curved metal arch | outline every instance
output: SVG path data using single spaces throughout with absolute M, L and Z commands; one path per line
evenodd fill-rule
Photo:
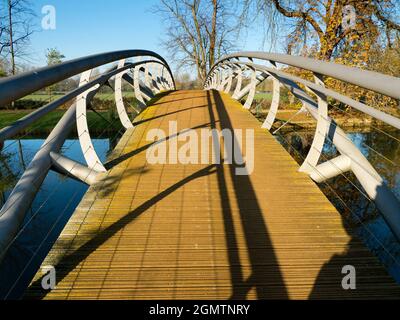
M 161 92 L 161 87 L 158 81 L 158 76 L 157 76 L 159 68 L 158 67 L 156 64 L 152 64 L 152 78 L 151 76 L 152 87 L 155 93 L 157 94 Z
M 107 83 L 110 78 L 127 69 L 131 68 L 132 64 L 126 65 L 120 69 L 114 67 L 106 71 L 106 73 L 93 80 L 89 81 L 92 69 L 123 59 L 138 56 L 151 56 L 158 59 L 157 63 L 162 63 L 165 67 L 169 81 L 175 86 L 175 82 L 171 70 L 163 58 L 154 52 L 145 50 L 125 50 L 94 55 L 69 61 L 53 66 L 38 69 L 15 76 L 5 78 L 0 80 L 0 105 L 14 101 L 40 89 L 81 73 L 80 86 L 76 89 L 42 107 L 0 131 L 0 146 L 3 139 L 14 135 L 51 111 L 75 98 L 75 103 L 67 110 L 51 132 L 17 183 L 6 202 L 0 210 L 0 261 L 8 249 L 23 223 L 27 211 L 31 205 L 35 196 L 49 171 L 52 169 L 68 175 L 88 184 L 95 182 L 98 171 L 105 171 L 104 167 L 98 158 L 91 142 L 86 116 L 86 108 L 87 104 L 101 86 Z M 68 135 L 76 121 L 80 122 L 77 126 L 82 150 L 89 168 L 84 166 L 73 160 L 63 156 L 58 153 Z
M 377 206 L 381 211 L 388 224 L 398 239 L 400 239 L 400 202 L 388 187 L 378 173 L 361 152 L 347 136 L 345 132 L 338 126 L 333 121 L 330 117 L 324 118 L 318 111 L 318 106 L 304 90 L 291 80 L 283 79 L 285 86 L 289 88 L 296 97 L 301 100 L 303 104 L 314 118 L 326 123 L 328 130 L 328 136 L 339 152 L 341 156 L 316 166 L 309 166 L 310 177 L 320 182 L 349 170 L 353 172 L 368 195 L 375 201 Z M 316 135 L 321 135 L 325 138 L 322 133 L 316 130 Z M 380 190 L 381 196 L 377 197 L 377 190 Z
M 150 100 L 150 99 L 154 97 L 154 94 L 151 89 L 149 85 L 149 75 L 148 66 L 147 64 L 143 64 L 141 68 L 138 70 L 141 71 L 143 74 L 143 81 L 139 82 L 140 86 L 140 90 L 143 98 L 146 102 Z
M 225 86 L 227 82 L 229 75 L 228 76 L 225 68 L 221 68 L 220 72 L 219 83 L 217 89 L 219 91 L 224 91 Z
M 161 66 L 161 82 L 163 86 L 164 90 L 165 91 L 169 90 L 168 82 L 167 81 L 165 77 L 165 70 L 163 66 Z
M 360 151 L 347 136 L 345 132 L 337 126 L 327 113 L 328 107 L 327 100 L 328 96 L 352 106 L 361 111 L 400 129 L 400 119 L 399 119 L 344 96 L 332 90 L 326 88 L 322 80 L 322 76 L 311 68 L 304 68 L 314 72 L 315 82 L 313 83 L 281 71 L 276 68 L 272 68 L 262 65 L 257 65 L 252 62 L 243 62 L 239 60 L 237 64 L 256 70 L 265 72 L 276 80 L 275 84 L 284 85 L 302 102 L 303 106 L 317 121 L 317 127 L 311 149 L 299 171 L 307 172 L 314 181 L 321 182 L 349 170 L 353 172 L 370 198 L 374 200 L 396 237 L 400 240 L 400 202 L 377 172 Z M 330 139 L 341 155 L 318 165 L 318 163 L 326 137 Z M 242 53 L 235 56 L 231 55 L 220 59 L 220 64 L 215 64 L 207 77 L 207 82 L 215 78 L 214 71 L 222 65 L 231 65 L 229 60 L 233 57 L 241 57 L 252 58 L 256 56 L 247 57 Z M 388 90 L 387 81 L 394 79 L 398 84 L 400 79 L 384 76 L 380 78 L 385 80 L 387 84 L 375 87 L 371 85 L 368 89 L 383 93 L 380 89 Z M 317 96 L 318 104 L 297 84 L 301 84 Z M 351 72 L 354 68 L 345 67 L 342 71 Z M 335 73 L 341 77 L 346 78 L 345 74 Z M 358 83 L 368 84 L 368 81 L 359 81 Z M 356 70 L 359 75 L 364 71 Z M 393 97 L 397 94 L 392 93 L 388 95 Z M 368 79 L 372 73 L 366 73 Z M 273 119 L 268 125 L 272 125 Z M 276 62 L 273 58 L 271 62 Z M 271 115 L 271 119 L 276 117 Z
M 87 104 L 88 102 L 87 97 L 90 92 L 94 91 L 101 86 L 98 84 L 84 92 L 77 97 L 76 106 L 76 120 L 78 137 L 83 154 L 87 164 L 89 168 L 97 172 L 105 172 L 107 171 L 100 160 L 93 146 L 89 131 L 87 120 Z M 92 69 L 86 71 L 82 73 L 80 81 L 79 86 L 83 86 L 89 82 L 92 71 Z
M 122 80 L 129 70 L 128 66 L 135 67 L 140 67 L 144 68 L 145 77 L 146 81 L 146 86 L 151 90 L 152 76 L 147 67 L 152 64 L 157 64 L 164 65 L 160 62 L 155 60 L 149 60 L 141 61 L 134 63 L 126 63 L 126 59 L 121 59 L 118 64 L 117 70 L 123 70 L 115 75 L 115 98 L 117 110 L 118 115 L 122 125 L 127 129 L 133 128 L 132 122 L 130 120 L 128 115 L 123 101 L 122 88 Z M 141 94 L 143 90 L 139 87 Z M 153 98 L 153 92 L 151 91 L 152 95 Z
M 231 72 L 228 76 L 228 78 L 226 82 L 223 90 L 225 93 L 229 93 L 231 90 L 233 78 L 233 74 Z
M 154 52 L 146 50 L 124 50 L 93 55 L 64 62 L 63 63 L 34 70 L 18 75 L 0 79 L 0 105 L 4 105 L 36 91 L 83 72 L 124 58 L 129 58 L 141 56 L 153 57 L 159 60 L 165 65 L 173 80 L 175 87 L 175 82 L 170 68 L 166 61 L 161 56 Z
M 322 61 L 304 57 L 273 53 L 255 51 L 251 52 L 240 52 L 226 55 L 220 59 L 211 67 L 210 72 L 212 72 L 215 67 L 225 61 L 232 59 L 247 58 L 258 59 L 268 61 L 272 61 L 311 71 L 317 74 L 321 74 L 370 90 L 383 94 L 396 99 L 400 99 L 400 92 L 398 89 L 400 86 L 400 78 L 395 77 L 372 71 L 364 70 L 357 68 L 331 62 Z
M 115 99 L 118 115 L 122 125 L 127 129 L 132 128 L 133 128 L 133 125 L 129 118 L 128 114 L 127 114 L 123 99 L 122 88 L 122 83 L 123 75 L 127 73 L 128 71 L 129 70 L 124 70 L 116 75 L 115 80 Z M 118 69 L 122 68 L 125 64 L 125 59 L 121 59 L 118 64 Z
M 131 86 L 134 90 L 135 97 L 140 101 L 140 99 L 144 100 L 150 100 L 156 94 L 161 91 L 156 82 L 157 78 L 155 75 L 155 71 L 159 69 L 157 66 L 163 66 L 162 62 L 155 60 L 147 60 L 143 61 L 139 61 L 134 63 L 124 64 L 127 65 L 131 65 L 131 69 L 133 70 L 133 77 L 128 74 L 129 70 L 121 74 L 122 79 L 116 78 L 116 84 L 119 84 L 119 81 L 126 80 Z M 145 75 L 145 82 L 143 86 L 141 83 L 139 75 L 142 71 Z M 169 79 L 169 85 L 172 86 L 174 82 L 172 77 L 168 71 L 167 75 Z M 138 70 L 137 76 L 139 80 L 134 80 L 135 76 L 134 72 L 136 66 Z M 140 104 L 140 108 L 142 108 L 146 105 L 142 101 Z M 135 110 L 136 112 L 140 112 L 140 110 Z M 135 82 L 136 84 L 136 92 L 135 89 Z M 147 95 L 145 92 L 142 91 L 147 91 Z M 150 68 L 155 70 L 150 70 Z M 118 99 L 119 101 L 119 94 Z
M 327 96 L 323 94 L 316 94 L 318 101 L 318 114 L 316 130 L 312 144 L 310 149 L 303 163 L 299 169 L 300 172 L 305 172 L 310 174 L 314 171 L 317 165 L 323 150 L 329 126 L 326 120 L 328 117 L 328 107 Z M 323 87 L 325 86 L 322 75 L 314 74 L 315 82 L 319 85 Z
M 273 73 L 281 79 L 291 80 L 292 81 L 303 85 L 317 95 L 320 94 L 328 96 L 334 99 L 352 107 L 375 118 L 384 122 L 400 130 L 400 119 L 393 116 L 384 112 L 371 107 L 353 99 L 345 96 L 325 87 L 298 77 L 282 71 L 262 65 L 246 62 L 239 62 L 242 64 L 247 66 L 251 66 L 259 70 L 262 70 L 269 74 Z
M 140 66 L 135 66 L 134 70 L 133 71 L 133 84 L 135 96 L 138 101 L 140 109 L 142 109 L 146 107 L 146 103 L 143 97 L 142 93 L 140 89 L 140 79 L 139 74 L 140 70 Z
M 228 72 L 230 71 L 228 68 L 228 70 L 222 67 L 220 71 L 220 76 L 218 80 L 217 79 L 218 85 L 216 85 L 216 89 L 220 91 L 225 91 L 223 92 L 228 93 L 231 91 L 233 76 L 234 76 L 232 72 Z
M 236 80 L 236 84 L 234 92 L 232 96 L 233 96 L 237 89 L 239 92 L 241 88 L 242 78 L 242 69 L 240 65 L 234 63 L 232 64 L 233 70 L 229 75 L 227 86 L 224 91 L 226 92 L 224 93 L 230 93 L 232 90 L 233 80 L 237 79 Z M 240 76 L 240 81 L 239 79 Z
M 163 78 L 163 68 L 160 64 L 157 68 L 158 70 L 156 80 L 157 84 L 160 89 L 160 92 L 166 90 L 164 85 Z
M 242 87 L 243 73 L 243 69 L 241 68 L 239 68 L 237 78 L 236 76 L 237 81 L 236 83 L 236 87 L 233 93 L 232 98 L 237 100 Z
M 240 100 L 241 99 L 250 93 L 251 90 L 254 90 L 254 94 L 257 86 L 269 77 L 269 75 L 263 72 L 257 75 L 257 71 L 255 74 L 255 81 L 250 83 L 241 89 L 235 97 L 236 100 Z M 253 73 L 253 69 L 255 68 L 251 68 L 248 66 L 246 66 L 249 71 L 250 69 Z M 254 95 L 253 98 L 254 100 Z
M 167 90 L 174 90 L 175 88 L 172 77 L 171 76 L 167 71 L 166 77 L 167 76 L 166 80 L 167 82 Z
M 151 81 L 151 77 L 152 75 L 149 69 L 150 65 L 149 64 L 145 64 L 144 66 L 145 80 L 145 84 L 147 88 L 151 90 L 151 85 L 152 85 Z
M 274 77 L 273 78 L 273 94 L 271 103 L 269 111 L 265 120 L 262 125 L 262 128 L 266 128 L 266 129 L 270 130 L 275 120 L 278 110 L 280 102 L 280 89 L 281 85 L 279 80 Z M 277 68 L 275 62 L 271 62 L 275 69 Z
M 245 109 L 250 109 L 251 106 L 254 99 L 256 90 L 257 82 L 257 71 L 256 69 L 252 69 L 252 73 L 249 86 L 249 90 L 247 98 L 243 106 L 244 106 Z

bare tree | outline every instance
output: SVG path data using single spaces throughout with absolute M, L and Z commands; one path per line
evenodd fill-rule
M 164 18 L 166 33 L 166 39 L 162 43 L 168 51 L 170 56 L 178 65 L 178 69 L 184 65 L 195 66 L 197 71 L 197 76 L 200 81 L 204 81 L 209 69 L 220 56 L 226 53 L 234 48 L 234 41 L 240 29 L 237 12 L 237 1 L 233 0 L 160 0 L 160 5 L 154 9 Z
M 5 61 L 0 57 L 0 78 L 2 77 L 6 77 L 7 75 L 6 70 L 5 72 L 6 68 L 5 65 L 6 65 Z
M 34 26 L 33 19 L 36 16 L 31 8 L 31 4 L 29 0 L 1 0 L 6 2 L 5 7 L 2 6 L 0 10 L 0 56 L 10 61 L 12 75 L 16 74 L 16 58 L 24 56 L 26 53 L 25 49 L 29 42 L 30 37 L 34 31 L 33 26 Z

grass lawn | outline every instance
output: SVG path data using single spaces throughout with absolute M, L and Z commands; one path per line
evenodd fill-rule
M 88 120 L 88 125 L 91 130 L 118 129 L 119 131 L 120 125 L 119 120 L 115 108 L 113 114 L 108 110 L 103 110 L 96 113 L 92 111 L 88 110 L 87 114 Z M 52 130 L 65 112 L 65 110 L 58 110 L 53 111 L 36 121 L 29 127 L 25 129 L 25 131 L 34 132 L 48 132 Z M 0 129 L 1 129 L 12 124 L 18 120 L 32 112 L 34 110 L 0 110 Z M 24 99 L 29 99 L 39 101 L 44 101 L 49 99 L 48 94 L 33 94 L 25 97 Z M 105 101 L 114 99 L 113 94 L 108 94 L 100 93 L 95 96 L 100 99 L 104 99 Z M 154 97 L 149 103 L 153 103 L 169 92 L 162 92 Z M 124 97 L 130 98 L 130 97 L 134 98 L 134 92 L 124 92 Z M 52 100 L 62 95 L 53 95 Z
M 35 93 L 28 95 L 21 99 L 24 100 L 45 101 L 50 101 L 50 97 L 48 94 Z M 114 93 L 99 93 L 94 97 L 103 100 L 114 100 Z M 127 98 L 131 98 L 135 97 L 133 90 L 128 92 L 123 92 L 123 96 Z M 52 101 L 57 99 L 63 96 L 64 95 L 58 94 L 53 94 L 51 97 Z
M 254 99 L 257 101 L 263 100 L 264 99 L 268 101 L 271 101 L 272 99 L 272 93 L 256 93 Z
M 38 101 L 49 101 L 50 97 L 48 94 L 40 94 L 36 93 L 34 94 L 30 94 L 21 99 L 24 99 Z M 265 99 L 268 101 L 272 100 L 272 93 L 256 93 L 255 96 L 255 100 L 258 101 Z M 114 100 L 114 94 L 112 93 L 99 93 L 94 97 L 103 100 Z M 135 96 L 133 91 L 128 91 L 130 92 L 123 92 L 123 96 L 127 98 L 134 98 Z M 54 100 L 59 98 L 63 95 L 52 95 L 52 100 Z
M 55 110 L 46 115 L 35 122 L 25 130 L 31 131 L 32 129 L 36 131 L 45 132 L 52 130 L 57 123 L 65 112 L 65 110 Z M 0 112 L 0 129 L 8 126 L 13 123 L 17 120 L 30 113 L 32 111 L 27 111 L 6 111 Z M 88 120 L 88 124 L 89 128 L 96 130 L 101 130 L 110 127 L 110 123 L 103 119 L 97 114 L 89 110 L 87 114 Z M 109 112 L 99 112 L 101 116 L 110 121 L 110 116 Z M 115 123 L 115 119 L 111 122 Z

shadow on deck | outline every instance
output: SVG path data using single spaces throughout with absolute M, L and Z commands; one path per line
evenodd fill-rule
M 297 171 L 298 166 L 290 156 L 239 103 L 216 91 L 175 91 L 165 95 L 144 111 L 134 122 L 135 128 L 127 131 L 112 154 L 107 165 L 108 172 L 95 185 L 90 188 L 43 264 L 55 266 L 57 274 L 57 288 L 49 292 L 42 290 L 40 270 L 27 291 L 26 298 L 69 299 L 199 299 L 378 298 L 400 298 L 400 290 L 376 259 L 343 225 L 340 215 L 314 183 L 305 175 Z M 237 175 L 235 170 L 240 164 L 148 164 L 146 154 L 155 143 L 147 141 L 146 136 L 150 129 L 157 128 L 169 132 L 169 121 L 176 121 L 180 129 L 189 128 L 197 132 L 204 128 L 217 129 L 254 129 L 254 172 L 249 175 Z M 357 271 L 357 290 L 343 290 L 341 283 L 343 278 L 342 269 L 343 265 L 354 265 Z M 179 140 L 175 134 L 169 134 L 156 143 Z M 232 142 L 234 150 L 242 143 L 235 137 Z

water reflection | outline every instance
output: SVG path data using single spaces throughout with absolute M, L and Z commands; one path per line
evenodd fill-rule
M 37 271 L 41 263 L 46 256 L 87 189 L 86 185 L 57 173 L 50 171 L 25 218 L 23 229 L 17 237 L 7 253 L 0 267 L 0 299 L 9 298 L 13 299 L 21 297 L 30 281 Z M 29 163 L 44 141 L 44 137 L 25 138 L 24 139 L 6 141 L 0 155 L 0 204 L 4 203 L 24 170 L 25 165 Z M 108 152 L 114 148 L 120 136 L 119 132 L 108 132 L 105 136 L 91 140 L 101 160 L 105 162 Z M 85 164 L 84 158 L 77 139 L 67 139 L 63 146 L 61 154 Z
M 400 244 L 394 236 L 373 202 L 369 200 L 360 184 L 352 173 L 347 173 L 331 179 L 324 183 L 319 184 L 319 186 L 342 215 L 344 225 L 363 240 L 367 247 L 376 255 L 396 281 L 400 284 Z M 374 129 L 368 132 L 357 132 L 349 133 L 348 136 L 379 173 L 398 198 L 400 198 L 400 131 L 391 131 Z M 307 155 L 314 136 L 314 131 L 291 131 L 280 133 L 275 137 L 281 142 L 296 160 L 300 164 Z M 335 147 L 330 141 L 326 141 L 320 163 L 339 155 Z

